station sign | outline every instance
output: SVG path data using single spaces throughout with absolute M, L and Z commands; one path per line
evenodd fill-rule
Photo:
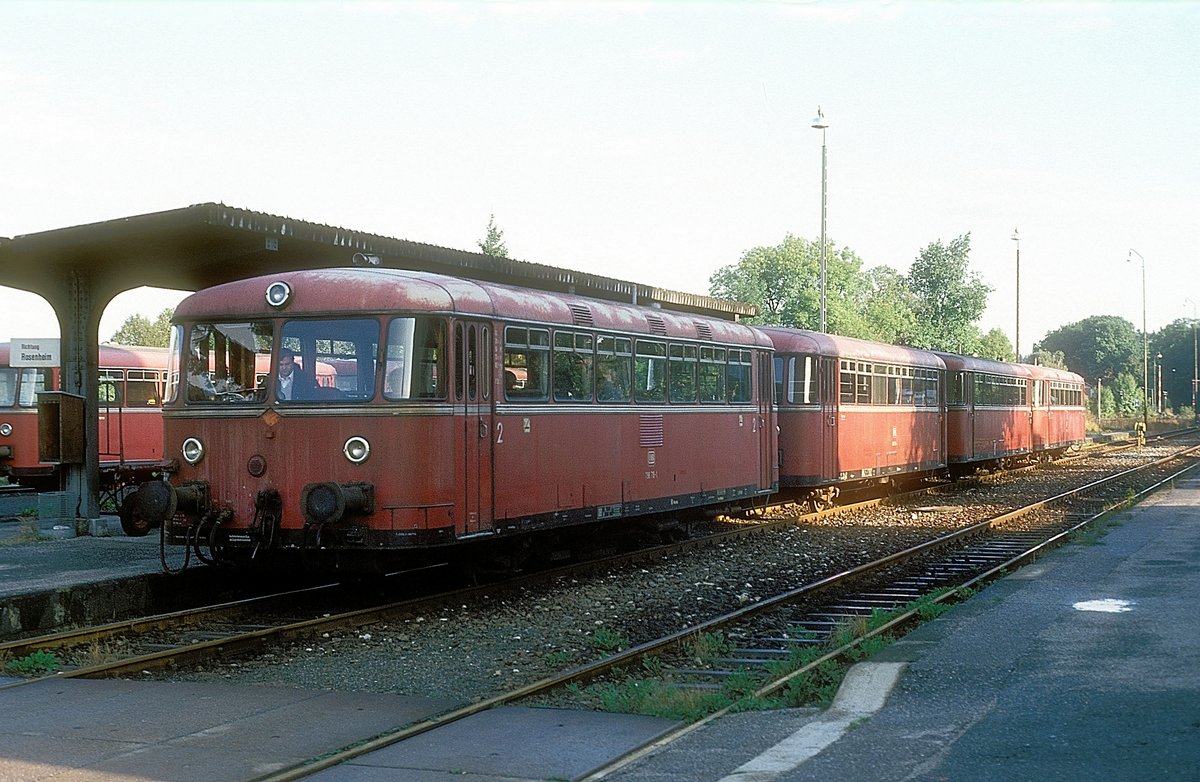
M 59 367 L 61 362 L 60 338 L 38 338 L 24 339 L 12 338 L 10 342 L 10 356 L 9 365 L 15 367 Z

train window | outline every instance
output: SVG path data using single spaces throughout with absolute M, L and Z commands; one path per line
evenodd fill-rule
M 554 372 L 554 399 L 558 401 L 591 402 L 594 377 L 594 338 L 589 334 L 557 330 L 554 334 L 553 362 Z
M 752 353 L 748 350 L 729 349 L 728 354 L 729 358 L 727 387 L 730 402 L 749 402 L 752 398 L 751 371 Z
M 172 325 L 170 333 L 168 356 L 168 370 L 164 377 L 165 384 L 164 399 L 166 403 L 174 402 L 178 395 L 180 383 L 180 366 L 183 349 L 183 330 L 181 325 Z
M 296 379 L 289 382 L 275 369 L 276 400 L 280 402 L 304 401 L 361 402 L 371 399 L 375 392 L 379 351 L 380 324 L 374 318 L 335 320 L 302 319 L 284 322 L 280 340 L 280 364 L 290 351 Z
M 661 403 L 666 401 L 666 343 L 637 339 L 634 363 L 634 397 L 636 402 Z
M 632 343 L 630 339 L 604 335 L 599 335 L 596 340 L 596 398 L 602 402 L 628 402 L 630 398 L 630 390 Z
M 402 317 L 392 319 L 388 324 L 384 371 L 384 397 L 389 400 L 414 399 L 445 399 L 447 371 L 445 346 L 446 324 L 445 319 L 433 317 Z
M 268 321 L 227 323 L 197 323 L 191 325 L 188 352 L 187 381 L 187 401 L 197 403 L 215 402 L 236 403 L 262 402 L 265 398 L 265 389 L 256 386 L 256 366 L 269 367 L 273 327 Z
M 158 372 L 151 370 L 141 370 L 131 369 L 126 371 L 126 391 L 124 405 L 131 407 L 155 407 L 160 405 Z
M 106 370 L 102 369 L 99 374 L 98 383 L 98 401 L 100 405 L 115 406 L 124 406 L 122 374 L 122 370 Z
M 548 330 L 517 327 L 507 327 L 505 331 L 504 374 L 506 398 L 525 400 L 548 400 L 550 373 L 550 346 Z
M 50 371 L 42 368 L 25 368 L 21 370 L 19 392 L 19 405 L 23 407 L 35 407 L 37 403 L 37 393 L 42 391 L 51 390 Z
M 951 376 L 947 404 L 950 406 L 960 406 L 966 404 L 966 373 L 961 371 L 955 371 Z
M 841 403 L 855 403 L 855 388 L 856 374 L 849 368 L 850 362 L 842 361 L 839 379 L 839 398 Z
M 698 357 L 697 346 L 673 343 L 669 347 L 668 376 L 669 398 L 672 403 L 695 403 L 697 399 L 697 379 Z
M 789 358 L 789 377 L 790 381 L 787 402 L 807 405 L 817 403 L 816 388 L 815 365 L 813 356 L 802 356 Z
M 16 400 L 17 380 L 17 371 L 11 368 L 0 368 L 0 407 L 9 407 L 13 406 Z
M 974 379 L 975 406 L 1023 406 L 1027 404 L 1028 394 L 1028 383 L 1022 378 L 976 373 Z
M 700 350 L 699 381 L 699 394 L 701 403 L 723 403 L 726 399 L 726 372 L 725 368 L 726 352 L 725 348 L 707 347 L 702 346 Z

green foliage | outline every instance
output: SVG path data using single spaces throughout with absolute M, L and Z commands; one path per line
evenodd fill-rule
M 543 663 L 551 667 L 558 668 L 566 665 L 574 660 L 576 655 L 573 651 L 566 649 L 562 649 L 542 655 Z
M 1141 414 L 1143 402 L 1142 390 L 1139 384 L 1130 373 L 1122 372 L 1116 376 L 1108 390 L 1115 396 L 1115 414 L 1121 417 L 1134 417 Z
M 1048 333 L 1034 349 L 1061 353 L 1068 369 L 1079 374 L 1092 384 L 1099 377 L 1109 382 L 1122 373 L 1140 377 L 1142 368 L 1142 339 L 1128 320 L 1117 316 L 1091 316 Z
M 975 355 L 981 358 L 1010 362 L 1015 360 L 1015 349 L 1005 333 L 999 328 L 994 328 L 980 338 L 978 351 Z
M 945 245 L 939 241 L 929 244 L 914 260 L 908 278 L 908 285 L 916 299 L 917 330 L 913 342 L 914 346 L 972 355 L 979 350 L 981 338 L 976 323 L 983 315 L 990 289 L 975 272 L 969 271 L 970 236 L 967 232 Z
M 732 643 L 725 638 L 724 633 L 719 632 L 715 633 L 701 633 L 686 641 L 691 656 L 701 661 L 711 660 L 729 654 L 734 647 Z
M 1192 382 L 1196 369 L 1197 346 L 1200 340 L 1190 319 L 1177 319 L 1151 336 L 1150 353 L 1151 362 L 1150 371 L 1154 372 L 1154 356 L 1160 352 L 1163 357 L 1160 362 L 1162 369 L 1161 375 L 1163 392 L 1165 397 L 1164 407 L 1179 407 L 1192 404 Z M 1151 380 L 1157 387 L 1156 377 L 1152 376 Z
M 814 330 L 819 328 L 820 291 L 819 274 L 820 243 L 789 235 L 775 247 L 755 247 L 745 252 L 738 263 L 718 269 L 710 278 L 710 294 L 717 297 L 758 305 L 760 315 L 745 322 L 764 325 L 781 325 Z M 898 276 L 886 271 L 861 273 L 862 261 L 849 247 L 839 249 L 830 244 L 827 248 L 827 328 L 832 333 L 874 339 L 886 338 L 866 318 L 865 313 L 882 307 L 881 301 L 898 299 L 899 294 L 894 283 Z
M 30 654 L 25 657 L 10 661 L 5 666 L 7 670 L 15 674 L 33 676 L 48 674 L 59 669 L 61 663 L 59 659 L 54 653 L 40 649 Z
M 490 215 L 485 238 L 477 243 L 482 253 L 486 255 L 503 258 L 508 258 L 508 251 L 503 239 L 503 232 L 495 223 L 495 215 Z
M 1051 351 L 1039 349 L 1034 351 L 1031 357 L 1030 363 L 1052 368 L 1067 370 L 1069 367 L 1067 366 L 1064 354 L 1060 351 Z
M 110 340 L 112 344 L 168 347 L 173 308 L 166 308 L 160 312 L 156 319 L 152 322 L 143 316 L 137 314 L 129 316 L 122 325 L 114 334 Z
M 592 640 L 595 646 L 602 651 L 610 653 L 618 651 L 629 646 L 629 641 L 620 632 L 611 630 L 609 628 L 601 626 L 596 629 L 593 634 Z
M 633 679 L 616 683 L 606 682 L 587 688 L 585 693 L 595 698 L 604 710 L 681 720 L 694 721 L 728 705 L 731 701 L 726 692 L 674 686 L 670 683 L 655 679 Z

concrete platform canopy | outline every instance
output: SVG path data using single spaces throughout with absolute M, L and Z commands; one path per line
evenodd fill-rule
M 358 253 L 381 266 L 428 271 L 733 319 L 756 314 L 756 307 L 545 265 L 451 249 L 206 202 L 178 209 L 0 239 L 0 284 L 42 295 L 56 311 L 61 330 L 62 390 L 85 397 L 84 432 L 89 442 L 98 442 L 98 331 L 101 314 L 113 296 L 141 285 L 193 291 L 232 280 L 288 270 L 350 266 Z M 66 491 L 79 497 L 79 517 L 98 518 L 98 450 L 89 447 L 84 465 L 65 465 Z

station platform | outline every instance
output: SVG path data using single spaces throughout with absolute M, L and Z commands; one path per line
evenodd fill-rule
M 1094 543 L 1069 545 L 996 583 L 852 670 L 833 707 L 740 714 L 722 718 L 606 776 L 620 782 L 724 782 L 1018 780 L 1195 780 L 1200 762 L 1200 581 L 1200 477 L 1183 480 L 1117 517 L 1120 523 Z M 422 697 L 164 682 L 58 680 L 0 691 L 0 781 L 25 782 L 224 780 L 242 782 L 418 718 L 445 706 L 434 692 Z M 308 778 L 322 782 L 520 782 L 579 779 L 623 751 L 654 743 L 673 723 L 655 718 L 517 707 L 491 710 L 434 733 L 360 757 Z

